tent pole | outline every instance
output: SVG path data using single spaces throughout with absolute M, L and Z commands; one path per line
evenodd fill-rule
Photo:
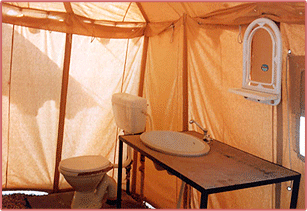
M 144 45 L 142 55 L 141 67 L 140 78 L 140 82 L 139 87 L 138 96 L 142 97 L 143 95 L 144 86 L 145 76 L 146 67 L 147 57 L 148 45 L 149 41 L 149 37 L 145 36 L 144 37 Z
M 140 82 L 139 87 L 138 96 L 142 97 L 143 96 L 144 86 L 145 76 L 147 57 L 148 47 L 149 41 L 149 37 L 148 37 L 144 35 L 144 45 L 142 54 Z M 137 170 L 137 164 L 138 152 L 134 150 L 133 163 L 132 173 L 131 192 L 136 195 L 136 190 Z M 144 164 L 145 160 L 145 159 L 144 155 L 140 157 L 141 165 L 140 169 L 141 173 L 141 197 L 143 194 L 144 183 L 143 185 L 144 178 L 144 174 L 142 171 L 142 167 L 145 168 Z M 147 24 L 150 22 L 140 2 L 136 2 L 136 4 L 144 18 Z
M 182 79 L 182 85 L 183 101 L 182 116 L 183 114 L 182 123 L 182 129 L 183 131 L 187 131 L 188 129 L 188 59 L 187 40 L 187 28 L 186 24 L 187 20 L 187 14 L 184 14 L 183 19 L 183 60 Z
M 144 45 L 142 54 L 141 69 L 140 82 L 138 96 L 142 97 L 143 95 L 144 86 L 145 74 L 146 69 L 147 55 L 148 49 L 149 37 L 148 37 L 144 35 Z M 149 23 L 149 20 L 145 12 L 144 11 L 142 6 L 140 2 L 136 2 L 136 4 L 138 7 L 146 22 L 147 23 Z
M 142 97 L 143 95 L 144 86 L 145 76 L 146 67 L 147 55 L 149 41 L 149 37 L 145 36 L 144 37 L 144 43 L 142 55 L 141 67 L 140 74 L 140 78 L 139 87 L 138 96 Z M 136 193 L 136 189 L 137 171 L 137 164 L 138 152 L 134 150 L 133 161 L 132 175 L 131 188 L 131 193 L 135 194 Z
M 66 34 L 65 52 L 63 69 L 62 82 L 61 98 L 60 105 L 59 117 L 58 134 L 57 142 L 56 155 L 56 159 L 55 168 L 54 179 L 53 192 L 58 192 L 59 190 L 59 181 L 60 173 L 58 169 L 61 160 L 63 141 L 64 128 L 67 96 L 68 85 L 69 75 L 69 70 L 71 54 L 72 38 L 72 34 Z
M 284 154 L 283 150 L 284 142 L 283 128 L 284 126 L 283 113 L 284 105 L 285 105 L 282 100 L 278 105 L 273 107 L 272 109 L 273 127 L 276 131 L 272 132 L 273 136 L 273 148 L 273 154 L 274 152 L 273 162 L 279 165 L 283 165 L 283 160 Z M 281 183 L 277 183 L 273 186 L 275 186 L 275 194 L 274 198 L 275 202 L 275 207 L 272 207 L 272 209 L 280 209 L 281 203 L 281 196 L 282 188 Z M 287 74 L 287 65 L 283 65 L 283 74 Z M 284 48 L 287 49 L 289 48 Z M 288 77 L 283 77 L 286 78 Z M 283 83 L 286 84 L 288 83 Z
M 142 97 L 143 95 L 144 86 L 145 74 L 146 66 L 147 56 L 149 37 L 145 36 L 144 36 L 144 45 L 142 54 L 141 69 L 140 82 L 139 87 L 138 96 Z M 134 194 L 136 194 L 136 189 L 137 171 L 137 164 L 138 152 L 134 150 L 133 163 L 132 173 L 131 192 Z M 147 24 L 149 21 L 149 20 L 145 12 L 144 11 L 142 6 L 140 2 L 136 2 L 136 3 L 146 22 Z
M 182 130 L 184 131 L 188 131 L 188 80 L 188 52 L 187 41 L 187 14 L 184 14 L 183 17 L 183 57 L 182 78 L 182 93 L 183 97 L 182 108 Z M 186 184 L 185 186 L 183 198 L 183 208 L 190 208 L 190 204 L 191 188 L 190 186 Z
M 283 101 L 276 106 L 272 106 L 272 122 L 273 132 L 272 130 L 273 141 L 272 145 L 273 147 L 272 152 L 273 150 L 273 156 L 272 161 L 278 165 L 282 165 L 283 163 L 283 145 L 284 147 L 283 140 L 284 140 L 283 129 L 284 125 L 283 120 L 283 111 L 284 107 L 283 105 Z M 277 184 L 273 185 L 273 190 L 275 194 L 273 197 L 273 202 L 275 207 L 272 207 L 272 209 L 280 209 L 281 203 L 281 196 L 282 188 L 281 183 L 275 183 Z M 278 25 L 278 27 L 281 31 L 280 22 L 274 22 Z M 283 67 L 283 73 L 287 75 L 287 69 L 286 71 Z M 283 66 L 282 64 L 282 66 L 287 68 L 287 65 Z
M 145 12 L 144 11 L 144 10 L 141 4 L 143 3 L 140 2 L 136 2 L 136 4 L 140 11 L 146 22 L 147 23 L 149 23 L 150 22 Z
M 8 83 L 9 87 L 8 92 L 8 99 L 9 103 L 8 110 L 8 122 L 7 141 L 7 154 L 6 158 L 5 181 L 5 188 L 7 188 L 8 178 L 9 159 L 10 140 L 10 133 L 11 107 L 11 95 L 12 69 L 13 60 L 14 50 L 14 46 L 15 28 L 15 24 L 13 24 L 12 31 L 11 50 L 10 58 L 9 75 L 9 79 Z
M 276 164 L 282 165 L 283 151 L 283 120 L 282 122 L 283 114 L 283 107 L 281 102 L 280 104 L 273 108 L 272 117 L 273 115 L 273 122 L 275 117 L 277 125 L 273 124 L 273 127 L 276 128 L 276 136 L 275 141 L 273 137 L 274 142 L 276 143 L 275 148 L 273 143 L 273 152 L 275 152 L 274 155 L 276 153 L 275 157 L 273 158 L 273 162 L 278 163 Z M 275 207 L 272 207 L 272 209 L 280 209 L 281 201 L 281 183 L 276 183 L 275 186 Z M 275 116 L 274 114 L 275 114 L 277 115 Z

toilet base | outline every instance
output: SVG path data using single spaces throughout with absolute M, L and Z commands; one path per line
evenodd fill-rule
M 99 198 L 95 193 L 95 191 L 91 192 L 81 192 L 75 191 L 72 202 L 71 207 L 73 209 L 99 209 L 102 207 L 102 203 L 101 198 L 99 200 Z

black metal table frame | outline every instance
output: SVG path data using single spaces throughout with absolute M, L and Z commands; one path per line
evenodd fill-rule
M 249 183 L 250 184 L 244 184 L 236 185 L 228 187 L 218 188 L 211 190 L 206 190 L 187 178 L 157 160 L 146 153 L 139 152 L 143 155 L 147 157 L 153 161 L 157 163 L 176 176 L 199 191 L 201 192 L 201 197 L 200 208 L 205 209 L 207 208 L 208 200 L 208 195 L 210 194 L 230 191 L 248 188 L 261 186 L 289 181 L 293 181 L 291 200 L 290 205 L 290 209 L 295 209 L 297 205 L 298 195 L 300 180 L 301 175 L 299 174 L 295 176 L 291 176 L 283 178 L 273 179 L 265 181 Z M 119 209 L 121 208 L 122 182 L 122 171 L 123 145 L 123 141 L 120 137 L 119 142 L 119 146 L 118 167 L 118 171 L 117 194 L 117 208 Z M 133 146 L 126 142 L 126 144 L 135 149 Z

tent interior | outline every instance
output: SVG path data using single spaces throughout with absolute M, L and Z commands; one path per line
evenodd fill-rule
M 202 132 L 197 126 L 188 123 L 190 119 L 194 119 L 207 129 L 212 138 L 261 158 L 301 173 L 297 208 L 305 210 L 305 134 L 303 130 L 305 119 L 305 2 L 10 2 L 2 1 L 2 190 L 39 190 L 51 193 L 64 192 L 72 189 L 58 170 L 59 162 L 64 159 L 84 155 L 102 155 L 114 164 L 118 162 L 118 136 L 124 133 L 116 125 L 112 111 L 112 94 L 122 92 L 146 98 L 151 122 L 147 118 L 146 131 L 160 130 L 183 131 L 191 130 Z M 242 84 L 243 56 L 243 36 L 249 24 L 257 18 L 267 18 L 277 23 L 282 40 L 281 102 L 274 106 L 248 100 L 228 91 L 232 88 L 240 88 Z M 180 194 L 181 180 L 165 171 L 158 171 L 152 161 L 146 158 L 142 169 L 141 154 L 134 150 L 131 174 L 131 192 L 158 208 L 175 208 Z M 208 195 L 208 209 L 288 209 L 291 196 L 290 182 Z M 186 184 L 182 208 L 199 208 L 200 192 Z M 117 168 L 107 173 L 117 181 Z M 123 175 L 123 189 L 125 189 L 126 179 Z

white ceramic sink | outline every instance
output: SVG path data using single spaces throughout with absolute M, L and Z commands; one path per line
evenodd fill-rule
M 173 131 L 151 131 L 143 133 L 140 137 L 142 142 L 148 147 L 157 151 L 168 154 L 180 156 L 199 156 L 207 154 L 210 150 L 210 146 L 207 143 L 200 139 L 191 135 Z

